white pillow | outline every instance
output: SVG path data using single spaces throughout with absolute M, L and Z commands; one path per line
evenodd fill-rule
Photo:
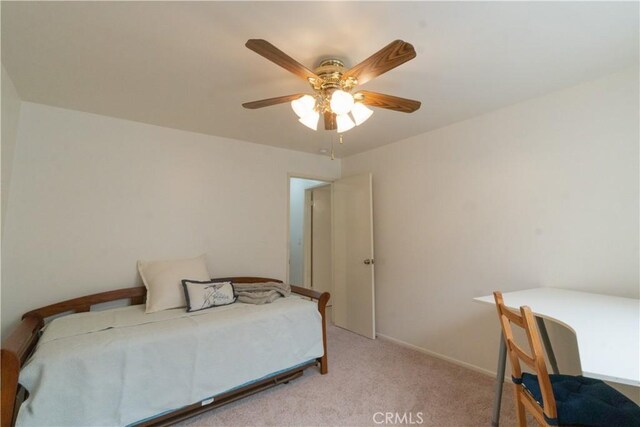
M 145 313 L 151 313 L 168 309 L 177 308 L 186 306 L 186 302 L 181 283 L 182 280 L 206 281 L 210 280 L 210 275 L 207 269 L 205 254 L 198 257 L 189 259 L 158 261 L 138 261 L 138 270 L 147 290 Z
M 232 282 L 220 282 L 206 281 L 206 282 L 187 280 L 182 280 L 187 306 L 187 312 L 191 312 L 203 310 L 209 308 L 232 304 L 237 300 Z

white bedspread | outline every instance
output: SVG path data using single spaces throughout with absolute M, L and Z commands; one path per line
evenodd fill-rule
M 17 426 L 94 426 L 128 425 L 197 402 L 276 372 L 290 368 L 323 355 L 321 318 L 315 302 L 292 296 L 264 305 L 234 304 L 193 313 L 181 309 L 145 314 L 143 305 L 133 306 L 103 311 L 74 314 L 56 319 L 47 326 L 36 351 L 20 372 L 20 382 L 31 394 L 18 413 Z

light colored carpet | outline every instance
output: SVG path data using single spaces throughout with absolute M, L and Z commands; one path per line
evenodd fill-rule
M 420 412 L 424 426 L 490 426 L 494 381 L 490 377 L 381 339 L 371 340 L 331 325 L 328 329 L 329 374 L 322 376 L 315 367 L 307 369 L 304 375 L 286 385 L 281 385 L 185 421 L 179 425 L 186 426 L 361 426 L 394 424 L 376 424 L 373 417 L 376 412 L 397 412 L 401 416 L 407 413 L 404 425 L 410 424 L 409 413 L 414 425 L 418 425 Z M 505 383 L 501 421 L 502 426 L 515 425 L 515 418 L 512 386 Z M 376 421 L 383 421 L 383 415 L 377 415 Z

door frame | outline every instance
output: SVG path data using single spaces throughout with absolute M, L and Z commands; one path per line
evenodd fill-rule
M 305 189 L 305 204 L 303 214 L 303 239 L 304 243 L 303 250 L 303 258 L 304 262 L 303 275 L 303 286 L 312 288 L 313 282 L 313 223 L 313 206 L 308 206 L 308 200 L 313 194 L 314 190 L 325 187 L 329 187 L 330 204 L 333 200 L 333 187 L 331 182 L 325 182 L 324 184 L 320 184 Z M 331 209 L 330 214 L 331 230 L 330 228 L 331 240 L 331 260 L 333 265 L 333 209 Z M 330 273 L 333 277 L 333 266 Z M 313 198 L 310 202 L 314 202 Z M 309 225 L 309 230 L 306 229 Z
M 287 173 L 286 186 L 286 242 L 285 240 L 286 248 L 286 254 L 285 283 L 289 283 L 290 265 L 290 237 L 291 239 L 290 230 L 290 212 L 291 208 L 290 203 L 290 184 L 291 178 L 296 178 L 322 181 L 331 186 L 332 200 L 333 198 L 333 182 L 340 178 L 330 177 L 300 173 L 292 173 Z M 332 228 L 332 240 L 333 238 L 333 226 Z M 333 212 L 332 214 L 332 224 L 333 222 Z M 333 250 L 332 252 L 332 262 L 333 260 Z

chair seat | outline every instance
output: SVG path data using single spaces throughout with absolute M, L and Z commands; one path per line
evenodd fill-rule
M 640 426 L 640 407 L 628 398 L 600 380 L 580 376 L 558 375 L 549 375 L 557 407 L 557 425 L 603 426 L 632 427 Z M 525 388 L 540 405 L 542 401 L 540 387 L 536 375 L 523 373 L 522 378 L 522 383 Z M 551 424 L 556 424 L 551 420 L 546 420 Z

